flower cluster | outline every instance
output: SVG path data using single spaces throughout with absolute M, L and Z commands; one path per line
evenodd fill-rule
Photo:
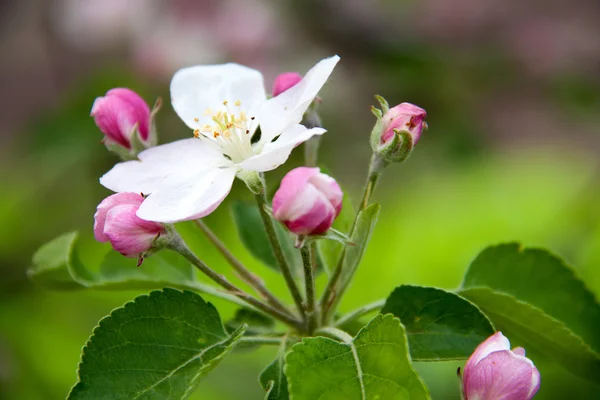
M 110 243 L 114 249 L 128 257 L 138 257 L 139 261 L 164 247 L 176 250 L 210 278 L 247 303 L 310 335 L 319 327 L 330 323 L 335 307 L 330 307 L 342 294 L 354 271 L 347 272 L 343 282 L 339 281 L 341 268 L 344 264 L 343 252 L 337 270 L 333 272 L 320 304 L 316 305 L 313 273 L 316 266 L 311 241 L 335 239 L 352 246 L 350 237 L 331 228 L 342 209 L 343 192 L 335 179 L 321 172 L 312 159 L 307 166 L 294 168 L 285 175 L 269 206 L 263 174 L 282 165 L 298 145 L 327 132 L 320 125 L 315 106 L 317 96 L 340 59 L 335 56 L 321 61 L 303 76 L 294 72 L 279 74 L 272 85 L 271 97 L 267 96 L 262 73 L 238 64 L 196 66 L 182 69 L 176 73 L 171 82 L 171 100 L 174 110 L 191 131 L 190 138 L 156 146 L 155 114 L 141 97 L 129 89 L 112 89 L 94 102 L 91 113 L 99 129 L 105 135 L 104 144 L 124 159 L 99 179 L 101 184 L 116 193 L 101 202 L 95 215 L 94 233 L 97 240 Z M 256 197 L 260 213 L 276 259 L 296 304 L 300 319 L 265 288 L 263 283 L 230 254 L 226 256 L 242 278 L 262 295 L 266 303 L 251 297 L 212 270 L 190 252 L 171 225 L 180 221 L 197 220 L 213 212 L 228 195 L 236 177 L 244 182 Z M 540 374 L 522 348 L 510 349 L 510 342 L 498 331 L 478 347 L 467 362 L 462 377 L 462 389 L 465 400 L 499 399 L 530 400 L 540 386 Z M 377 97 L 382 109 L 372 108 L 377 120 L 371 134 L 373 154 L 363 200 L 349 234 L 353 234 L 360 212 L 366 210 L 381 172 L 388 164 L 405 161 L 427 127 L 425 110 L 411 103 L 403 103 L 391 108 L 383 98 Z M 296 245 L 301 248 L 306 286 L 305 300 L 299 291 L 282 249 L 271 218 L 279 222 L 297 239 Z

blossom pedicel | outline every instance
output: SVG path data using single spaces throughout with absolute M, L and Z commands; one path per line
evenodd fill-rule
M 238 64 L 229 64 L 191 67 L 182 69 L 175 74 L 171 83 L 172 104 L 179 117 L 193 130 L 195 138 L 186 139 L 151 148 L 138 154 L 138 160 L 118 164 L 101 178 L 101 184 L 116 192 L 139 192 L 149 194 L 137 213 L 143 219 L 169 223 L 200 218 L 214 211 L 228 194 L 237 175 L 251 187 L 251 179 L 258 179 L 258 173 L 274 169 L 285 162 L 295 147 L 315 135 L 322 135 L 326 129 L 318 128 L 308 129 L 299 122 L 340 59 L 335 56 L 321 61 L 307 73 L 299 83 L 277 96 L 267 100 L 262 73 Z M 259 140 L 252 140 L 259 124 L 261 133 Z
M 91 114 L 97 126 L 105 136 L 104 144 L 112 151 L 134 155 L 142 149 L 137 147 L 149 147 L 152 140 L 152 114 L 148 105 L 136 92 L 126 88 L 116 88 L 108 91 L 105 96 L 96 98 L 92 107 Z
M 275 194 L 272 202 L 274 218 L 286 225 L 291 232 L 300 235 L 315 235 L 325 233 L 331 226 L 335 218 L 339 215 L 342 205 L 343 192 L 335 180 L 329 176 L 319 172 L 319 168 L 298 167 L 292 170 L 284 177 L 279 188 Z
M 462 379 L 463 391 L 466 400 L 494 400 L 498 399 L 509 400 L 529 400 L 536 394 L 540 385 L 540 374 L 532 361 L 525 357 L 525 350 L 521 348 L 510 349 L 510 342 L 501 332 L 497 332 L 479 345 L 466 363 Z
M 138 193 L 117 193 L 106 198 L 100 203 L 94 216 L 94 234 L 97 241 L 104 242 L 110 242 L 114 249 L 127 257 L 139 257 L 151 249 L 154 241 L 165 230 L 162 224 L 144 220 L 136 216 L 137 211 L 144 200 L 143 196 Z

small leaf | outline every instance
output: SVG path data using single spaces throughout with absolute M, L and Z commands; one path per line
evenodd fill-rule
M 351 239 L 356 245 L 347 247 L 343 270 L 340 279 L 340 283 L 341 287 L 346 287 L 349 282 L 352 278 L 361 261 L 374 228 L 376 224 L 381 207 L 378 204 L 374 203 L 359 213 L 354 233 L 351 237 Z
M 239 236 L 242 242 L 252 255 L 266 265 L 274 270 L 279 272 L 280 270 L 272 250 L 270 242 L 262 221 L 259 211 L 256 205 L 249 204 L 244 202 L 237 201 L 232 203 L 232 209 L 233 217 L 237 227 Z M 280 241 L 285 257 L 296 275 L 302 270 L 302 263 L 299 251 L 295 249 L 293 241 L 289 233 L 276 221 L 274 221 L 276 233 Z
M 48 288 L 53 288 L 67 290 L 81 288 L 82 286 L 71 277 L 68 268 L 70 261 L 78 235 L 77 232 L 72 232 L 60 236 L 45 244 L 33 255 L 32 266 L 28 271 L 28 277 L 41 286 Z
M 226 325 L 228 331 L 233 331 L 244 325 L 247 325 L 246 333 L 249 335 L 258 335 L 273 332 L 275 325 L 275 321 L 270 317 L 249 308 L 244 307 L 237 310 L 233 319 L 227 322 Z
M 494 328 L 488 319 L 479 308 L 467 300 L 457 295 L 438 288 L 402 285 L 394 290 L 387 300 L 381 311 L 382 314 L 391 313 L 398 317 L 405 326 L 410 346 L 411 357 L 416 361 L 436 361 L 468 358 L 478 345 L 494 333 Z
M 259 381 L 264 390 L 266 391 L 265 400 L 289 400 L 288 384 L 287 379 L 284 373 L 284 359 L 286 347 L 285 342 L 282 342 L 276 359 L 272 362 L 263 370 L 259 376 Z
M 244 333 L 244 327 L 228 336 L 214 307 L 192 292 L 165 289 L 141 296 L 114 311 L 107 317 L 101 320 L 83 350 L 78 372 L 79 379 L 68 396 L 68 400 L 83 399 L 185 399 L 195 390 L 200 379 L 215 367 L 231 350 Z
M 479 305 L 482 309 L 493 321 L 497 329 L 502 331 L 512 342 L 516 342 L 527 350 L 533 350 L 554 359 L 565 369 L 583 378 L 597 383 L 600 373 L 600 355 L 596 352 L 564 324 L 541 310 L 508 294 L 497 292 L 488 288 L 472 288 L 462 290 L 460 294 Z
M 406 335 L 403 327 L 398 319 L 389 314 L 376 316 L 350 342 L 342 343 L 325 337 L 307 338 L 292 347 L 286 358 L 285 373 L 288 379 L 291 396 L 294 400 L 306 400 L 323 399 L 334 400 L 397 399 L 429 399 L 429 395 L 425 386 L 411 365 Z
M 189 289 L 217 296 L 239 304 L 245 304 L 234 296 L 224 293 L 213 287 L 196 281 L 194 270 L 190 263 L 176 253 L 169 250 L 164 250 L 145 259 L 143 265 L 137 268 L 135 259 L 127 258 L 113 251 L 107 253 L 101 263 L 99 268 L 94 269 L 86 267 L 80 260 L 77 253 L 77 245 L 78 233 L 72 232 L 61 236 L 42 246 L 33 257 L 33 265 L 28 271 L 29 278 L 47 289 L 62 290 L 69 290 L 90 288 L 108 290 L 140 289 L 145 290 L 160 289 L 168 286 L 183 289 Z
M 329 276 L 331 272 L 336 266 L 345 244 L 329 240 L 319 240 L 317 243 L 318 252 L 322 261 L 323 268 Z M 333 223 L 332 227 L 337 230 L 343 233 L 349 233 L 355 216 L 355 210 L 352 204 L 349 196 L 345 195 L 342 201 L 342 208 L 340 213 Z
M 462 288 L 488 287 L 498 292 L 507 293 L 540 309 L 550 316 L 562 322 L 592 347 L 596 352 L 600 352 L 600 306 L 594 296 L 575 275 L 573 270 L 558 257 L 542 249 L 524 249 L 518 244 L 512 243 L 489 247 L 478 255 L 467 271 L 462 284 Z

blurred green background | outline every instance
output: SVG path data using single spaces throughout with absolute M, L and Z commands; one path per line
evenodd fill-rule
M 359 197 L 370 153 L 367 136 L 374 121 L 369 109 L 377 92 L 394 104 L 410 101 L 428 110 L 428 129 L 408 163 L 388 168 L 374 198 L 383 205 L 381 218 L 356 280 L 341 305 L 343 311 L 386 296 L 399 284 L 412 283 L 454 289 L 469 262 L 485 245 L 517 240 L 528 246 L 546 246 L 567 260 L 598 297 L 600 293 L 600 112 L 600 3 L 583 0 L 574 8 L 570 1 L 536 2 L 480 0 L 405 0 L 225 0 L 221 1 L 85 0 L 0 1 L 0 99 L 0 278 L 0 399 L 63 399 L 75 380 L 80 350 L 99 319 L 140 293 L 90 291 L 49 293 L 29 283 L 25 272 L 35 248 L 63 232 L 80 230 L 84 239 L 91 242 L 94 207 L 110 192 L 98 184 L 98 178 L 117 161 L 100 143 L 102 136 L 88 115 L 94 99 L 113 87 L 127 86 L 141 93 L 150 104 L 160 95 L 166 103 L 158 118 L 161 143 L 192 135 L 170 108 L 167 85 L 174 71 L 186 65 L 235 61 L 265 72 L 267 88 L 277 73 L 292 70 L 303 73 L 319 59 L 337 53 L 342 59 L 322 93 L 322 121 L 329 132 L 324 136 L 321 159 L 351 197 Z M 257 381 L 258 372 L 276 355 L 274 347 L 251 352 L 237 351 L 203 381 L 194 399 L 262 399 L 263 393 Z M 543 375 L 538 399 L 593 398 L 600 388 L 580 380 L 550 362 L 531 356 Z M 278 293 L 286 295 L 283 279 L 251 258 L 237 238 L 226 201 L 207 221 L 227 244 Z M 458 399 L 457 363 L 417 364 L 435 399 Z M 222 259 L 198 231 L 192 242 L 207 264 L 235 279 Z M 267 175 L 272 190 L 286 171 L 303 161 L 298 150 L 287 165 Z M 239 181 L 229 199 L 250 198 Z M 235 308 L 215 300 L 224 319 L 231 316 Z

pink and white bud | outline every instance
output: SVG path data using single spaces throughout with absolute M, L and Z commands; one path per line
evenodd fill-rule
M 296 85 L 302 80 L 302 75 L 296 72 L 287 72 L 278 75 L 275 79 L 273 85 L 272 94 L 274 97 L 278 95 Z
M 100 130 L 104 133 L 107 144 L 116 144 L 129 150 L 132 148 L 133 135 L 137 132 L 142 143 L 147 143 L 150 137 L 151 121 L 151 114 L 150 109 L 146 102 L 135 92 L 126 88 L 116 88 L 108 91 L 105 96 L 96 98 L 92 107 L 91 114 Z
M 503 336 L 501 332 L 497 332 L 478 346 L 465 365 L 462 381 L 465 400 L 529 400 L 536 394 L 540 386 L 540 374 L 532 361 L 525 357 L 525 350 L 521 348 L 510 349 L 510 343 L 507 338 Z
M 142 195 L 137 193 L 128 193 L 127 192 L 113 194 L 102 201 L 98 206 L 95 214 L 94 233 L 96 240 L 103 242 L 110 242 L 114 249 L 127 257 L 138 257 L 152 248 L 154 240 L 161 234 L 165 232 L 165 228 L 160 223 L 147 221 L 137 217 L 136 213 L 144 199 Z
M 427 114 L 425 110 L 415 105 L 404 102 L 388 110 L 383 116 L 382 122 L 383 124 L 383 132 L 381 138 L 381 143 L 383 144 L 387 143 L 393 139 L 395 135 L 394 130 L 407 131 L 412 135 L 413 141 L 413 146 L 417 143 L 423 130 L 427 128 L 426 122 L 424 121 Z
M 325 233 L 332 226 L 333 222 L 340 212 L 342 207 L 343 192 L 335 180 L 329 176 L 321 173 L 319 168 L 298 167 L 292 170 L 284 177 L 279 188 L 275 194 L 272 202 L 274 218 L 287 226 L 290 231 L 299 235 L 316 235 Z

